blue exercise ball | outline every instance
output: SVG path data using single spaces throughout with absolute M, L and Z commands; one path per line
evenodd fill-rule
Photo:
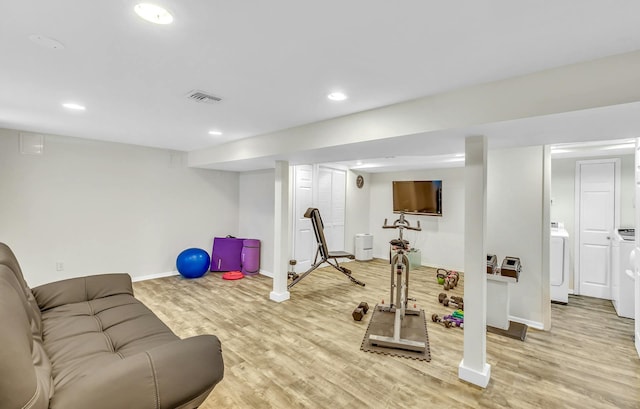
M 208 254 L 205 250 L 197 248 L 189 248 L 180 253 L 177 258 L 176 264 L 178 272 L 185 278 L 198 278 L 203 276 L 209 268 L 210 262 L 210 258 Z

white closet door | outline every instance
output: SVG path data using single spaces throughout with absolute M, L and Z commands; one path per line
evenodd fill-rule
M 319 209 L 324 225 L 324 233 L 330 251 L 342 251 L 345 247 L 345 217 L 346 195 L 346 171 L 322 166 L 302 165 L 293 166 L 294 193 L 293 198 L 293 257 L 297 262 L 295 270 L 299 273 L 308 270 L 314 260 L 317 248 L 317 244 L 310 218 L 304 218 L 304 214 L 309 207 L 315 207 Z
M 315 255 L 316 243 L 312 225 L 310 219 L 303 216 L 309 207 L 313 207 L 313 169 L 311 165 L 299 165 L 294 167 L 294 188 L 293 223 L 294 229 L 293 258 L 297 261 L 296 272 L 303 272 L 309 269 Z
M 331 207 L 332 227 L 333 231 L 332 240 L 332 250 L 344 250 L 345 246 L 345 213 L 346 191 L 346 172 L 341 170 L 333 170 L 332 175 L 332 188 Z
M 330 251 L 340 251 L 344 250 L 345 213 L 346 187 L 346 172 L 342 170 L 337 170 L 319 165 L 317 173 L 317 197 L 316 202 L 324 224 L 324 232 L 328 247 Z

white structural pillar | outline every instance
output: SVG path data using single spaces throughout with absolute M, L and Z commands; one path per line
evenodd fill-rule
M 285 301 L 290 298 L 290 294 L 287 288 L 287 272 L 290 249 L 290 208 L 289 165 L 288 161 L 276 161 L 275 166 L 275 183 L 274 187 L 275 191 L 274 216 L 274 254 L 273 277 L 273 289 L 270 295 L 270 299 L 279 302 Z
M 640 138 L 636 138 L 635 165 L 635 240 L 636 246 L 630 256 L 630 263 L 633 270 L 634 281 L 635 309 L 634 318 L 635 316 L 635 346 L 638 354 L 640 357 Z
M 490 366 L 486 361 L 486 295 L 487 291 L 486 272 L 486 252 L 485 248 L 486 234 L 487 178 L 487 142 L 485 136 L 466 137 L 465 146 L 465 247 L 464 270 L 465 304 L 464 351 L 463 358 L 459 365 L 459 378 L 470 383 L 486 388 L 490 379 Z

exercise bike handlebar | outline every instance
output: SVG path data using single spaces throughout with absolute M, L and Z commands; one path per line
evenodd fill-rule
M 388 229 L 397 229 L 397 228 L 413 230 L 417 231 L 421 231 L 420 221 L 417 221 L 417 227 L 411 227 L 408 221 L 399 219 L 395 221 L 392 225 L 388 225 L 387 223 L 387 219 L 385 218 L 384 224 L 381 228 Z

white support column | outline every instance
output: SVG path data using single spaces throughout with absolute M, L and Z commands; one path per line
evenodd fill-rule
M 543 251 L 541 265 L 543 266 L 543 270 L 541 283 L 542 287 L 542 295 L 541 299 L 542 305 L 542 317 L 543 329 L 548 332 L 551 328 L 551 299 L 550 274 L 551 222 L 551 155 L 550 146 L 546 144 L 543 148 L 543 206 L 542 247 Z
M 279 302 L 287 300 L 291 297 L 287 287 L 287 273 L 290 248 L 290 206 L 289 165 L 288 161 L 276 161 L 275 168 L 275 183 L 274 187 L 275 191 L 274 218 L 274 249 L 273 282 L 273 289 L 270 295 L 270 299 Z
M 630 255 L 630 263 L 633 270 L 633 274 L 635 279 L 634 286 L 635 301 L 634 305 L 635 309 L 635 346 L 638 354 L 640 357 L 640 229 L 640 145 L 640 138 L 636 138 L 635 163 L 635 220 L 635 248 Z
M 488 385 L 490 377 L 490 366 L 486 361 L 486 294 L 487 290 L 486 273 L 486 256 L 485 243 L 486 239 L 487 173 L 487 142 L 485 136 L 466 137 L 465 146 L 465 248 L 464 271 L 464 286 L 471 291 L 465 291 L 464 355 L 459 365 L 459 378 L 484 388 Z

